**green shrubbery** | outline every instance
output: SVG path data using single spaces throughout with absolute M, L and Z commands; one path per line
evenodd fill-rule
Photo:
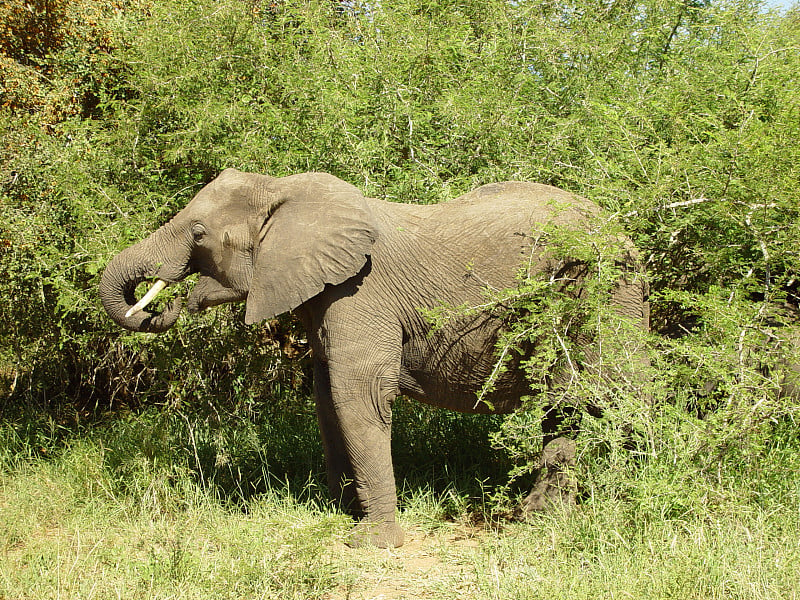
M 12 2 L 0 9 L 0 296 L 0 390 L 3 414 L 30 448 L 47 448 L 42 431 L 52 440 L 111 409 L 128 410 L 152 403 L 169 407 L 167 419 L 184 438 L 185 465 L 201 478 L 218 478 L 225 489 L 262 485 L 256 467 L 284 412 L 308 415 L 307 385 L 299 362 L 280 358 L 283 342 L 302 344 L 302 335 L 289 320 L 247 329 L 237 307 L 217 308 L 158 337 L 125 333 L 108 321 L 96 297 L 98 275 L 110 257 L 161 224 L 226 166 L 278 175 L 309 170 L 329 171 L 373 195 L 399 201 L 438 202 L 490 181 L 522 179 L 554 184 L 589 197 L 612 213 L 639 245 L 651 280 L 654 330 L 652 360 L 657 413 L 645 413 L 633 397 L 619 401 L 607 419 L 586 420 L 583 453 L 598 465 L 674 465 L 711 481 L 738 471 L 765 473 L 783 444 L 798 444 L 791 434 L 797 402 L 778 397 L 780 362 L 797 347 L 770 341 L 797 322 L 800 222 L 797 187 L 800 176 L 799 13 L 769 14 L 748 1 L 656 0 L 641 2 L 417 2 L 373 3 L 132 0 L 111 5 L 87 0 Z M 402 427 L 459 427 L 459 417 L 423 413 L 399 421 Z M 523 414 L 505 424 L 507 447 L 529 437 L 535 426 Z M 650 464 L 606 442 L 633 431 Z M 589 467 L 601 486 L 620 470 Z M 252 479 L 233 471 L 254 468 Z

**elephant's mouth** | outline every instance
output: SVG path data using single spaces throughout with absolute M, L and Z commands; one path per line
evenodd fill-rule
M 137 301 L 136 286 L 147 278 L 141 273 L 121 273 L 116 265 L 112 264 L 104 273 L 99 286 L 100 296 L 104 307 L 111 318 L 121 326 L 133 331 L 159 333 L 167 330 L 177 321 L 184 301 L 180 298 L 175 298 L 161 313 L 145 310 L 172 281 L 167 278 L 158 278 L 141 299 Z
M 201 274 L 197 282 L 188 297 L 188 309 L 192 314 L 220 304 L 245 300 L 247 292 L 224 286 L 214 278 Z M 140 299 L 128 309 L 124 316 L 128 319 L 134 317 L 154 301 L 163 290 L 173 283 L 162 279 L 157 279 Z
M 149 305 L 158 295 L 161 291 L 169 285 L 167 282 L 161 279 L 157 279 L 144 296 L 125 313 L 125 318 L 129 318 L 137 314 Z

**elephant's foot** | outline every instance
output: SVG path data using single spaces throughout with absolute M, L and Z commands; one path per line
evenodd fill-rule
M 404 533 L 401 527 L 395 522 L 378 522 L 362 521 L 351 530 L 347 543 L 350 547 L 357 548 L 368 546 L 374 546 L 380 548 L 391 548 L 403 546 L 404 540 Z
M 576 503 L 577 483 L 573 472 L 576 461 L 576 452 L 575 441 L 563 437 L 552 440 L 543 450 L 538 477 L 532 491 L 521 503 L 515 512 L 515 517 L 522 518 L 528 514 L 535 512 L 543 512 L 573 507 Z

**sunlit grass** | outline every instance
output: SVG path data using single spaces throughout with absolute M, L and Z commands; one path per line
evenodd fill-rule
M 780 471 L 779 462 L 792 467 L 791 448 L 783 445 L 772 454 L 773 464 L 758 477 L 742 481 L 739 495 L 733 482 L 710 505 L 661 519 L 671 495 L 658 496 L 660 470 L 643 468 L 628 488 L 648 492 L 648 499 L 603 497 L 589 489 L 578 509 L 517 524 L 497 517 L 487 500 L 476 497 L 480 482 L 468 487 L 469 471 L 452 472 L 456 484 L 444 487 L 403 480 L 401 521 L 408 532 L 407 546 L 394 550 L 351 550 L 342 543 L 352 522 L 331 506 L 311 478 L 304 487 L 275 485 L 244 500 L 232 501 L 225 492 L 201 483 L 197 475 L 163 450 L 145 457 L 142 436 L 135 437 L 137 417 L 128 417 L 128 423 L 103 436 L 102 428 L 41 456 L 5 451 L 0 462 L 0 598 L 181 598 L 455 598 L 796 598 L 800 592 L 800 478 L 796 469 Z M 110 440 L 126 451 L 124 456 L 108 447 Z M 770 494 L 753 496 L 754 486 Z

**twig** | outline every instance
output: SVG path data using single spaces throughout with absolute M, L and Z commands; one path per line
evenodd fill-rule
M 491 374 L 482 388 L 474 405 L 472 410 L 476 410 L 498 378 L 500 370 L 503 366 L 505 362 L 505 357 L 517 341 L 530 334 L 533 328 L 529 328 L 515 335 L 514 338 L 504 345 L 503 349 L 495 364 Z
M 661 206 L 647 209 L 648 212 L 656 212 L 661 210 L 665 210 L 699 204 L 713 201 L 713 199 L 702 197 L 682 201 L 674 202 Z M 624 214 L 623 216 L 627 218 L 640 215 L 640 211 L 636 210 Z

